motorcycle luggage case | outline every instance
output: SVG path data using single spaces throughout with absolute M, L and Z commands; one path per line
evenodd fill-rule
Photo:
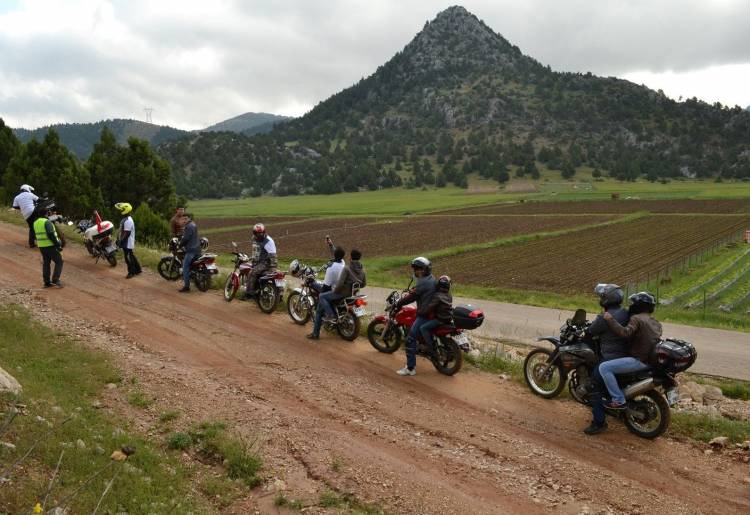
M 697 358 L 697 352 L 693 345 L 686 341 L 674 339 L 665 339 L 657 344 L 655 350 L 656 366 L 668 373 L 674 373 L 683 372 L 693 365 Z
M 462 329 L 472 330 L 481 326 L 484 320 L 484 314 L 482 310 L 469 305 L 460 305 L 453 308 L 453 319 L 455 327 Z

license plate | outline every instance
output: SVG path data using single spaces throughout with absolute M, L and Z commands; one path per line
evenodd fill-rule
M 454 339 L 459 346 L 460 347 L 464 350 L 470 350 L 470 344 L 469 340 L 467 336 L 463 334 L 459 334 L 454 337 Z
M 361 317 L 365 315 L 365 309 L 361 307 L 355 307 L 353 311 L 356 317 Z
M 115 245 L 107 245 L 109 246 L 105 247 L 105 252 L 108 254 L 116 252 L 117 248 Z
M 276 279 L 275 282 L 276 287 L 281 288 L 285 288 L 285 280 L 283 279 Z

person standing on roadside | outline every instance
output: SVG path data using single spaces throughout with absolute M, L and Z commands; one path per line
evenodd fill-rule
M 132 211 L 132 205 L 128 203 L 118 203 L 114 206 L 120 213 L 122 217 L 119 230 L 118 239 L 118 243 L 123 252 L 128 271 L 126 278 L 127 280 L 141 273 L 142 269 L 133 251 L 135 243 L 135 225 L 132 217 L 130 214 Z
M 182 220 L 186 209 L 182 206 L 177 206 L 174 216 L 170 220 L 170 230 L 173 237 L 181 238 L 183 231 L 183 224 Z
M 41 253 L 43 261 L 43 267 L 42 271 L 44 287 L 48 288 L 53 286 L 62 287 L 60 280 L 63 267 L 63 261 L 61 252 L 65 244 L 65 240 L 59 236 L 53 223 L 48 218 L 54 211 L 49 208 L 45 208 L 39 213 L 39 217 L 34 221 L 33 226 L 35 234 L 36 243 Z M 50 270 L 52 261 L 55 264 L 54 271 L 50 279 Z
M 20 187 L 20 193 L 13 199 L 12 208 L 15 209 L 20 210 L 21 214 L 26 221 L 29 228 L 28 241 L 29 247 L 33 249 L 36 245 L 35 240 L 35 233 L 34 224 L 35 218 L 34 214 L 35 208 L 35 204 L 38 198 L 33 192 L 34 188 L 27 184 L 25 184 Z
M 200 241 L 196 224 L 192 219 L 192 215 L 188 213 L 184 213 L 182 217 L 182 222 L 183 232 L 180 241 L 180 245 L 185 251 L 185 257 L 183 261 L 183 286 L 178 292 L 190 292 L 190 267 L 192 263 L 201 253 Z

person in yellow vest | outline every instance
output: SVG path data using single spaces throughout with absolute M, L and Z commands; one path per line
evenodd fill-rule
M 47 217 L 53 212 L 49 209 L 45 209 L 40 215 L 33 224 L 36 239 L 36 243 L 42 255 L 43 261 L 43 267 L 42 272 L 45 289 L 54 286 L 61 287 L 60 278 L 63 267 L 63 260 L 61 254 L 62 249 L 65 244 L 64 239 L 58 234 L 54 225 Z M 50 275 L 51 261 L 55 264 L 54 271 L 50 279 Z

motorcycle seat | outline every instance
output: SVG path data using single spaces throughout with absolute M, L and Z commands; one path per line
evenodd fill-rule
M 652 370 L 649 368 L 641 371 L 619 374 L 616 375 L 618 381 L 625 383 L 630 382 L 635 382 L 641 380 L 646 379 L 652 376 Z

